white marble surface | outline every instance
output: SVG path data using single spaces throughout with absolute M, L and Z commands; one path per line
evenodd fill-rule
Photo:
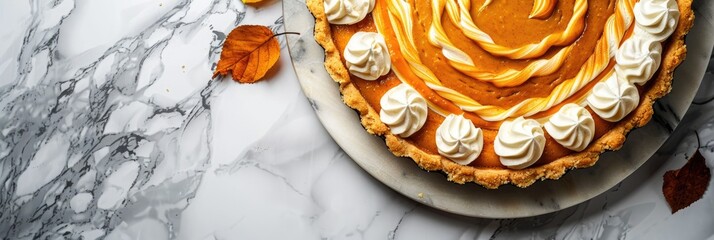
M 164 0 L 99 1 L 95 0 L 19 1 L 0 1 L 0 106 L 0 238 L 7 239 L 98 239 L 276 239 L 512 239 L 517 238 L 586 239 L 601 238 L 654 239 L 705 239 L 714 237 L 714 196 L 710 188 L 701 200 L 673 215 L 661 195 L 662 176 L 666 170 L 679 168 L 698 147 L 694 132 L 699 132 L 700 149 L 714 167 L 714 100 L 714 64 L 710 66 L 694 103 L 671 138 L 640 170 L 612 189 L 590 201 L 550 214 L 524 219 L 477 219 L 444 213 L 408 199 L 379 183 L 355 164 L 328 136 L 300 89 L 285 48 L 280 63 L 265 82 L 252 85 L 208 81 L 226 33 L 239 24 L 263 24 L 282 30 L 281 1 L 271 1 L 254 8 L 233 0 L 196 1 Z M 697 7 L 713 7 L 708 2 Z M 700 16 L 712 23 L 711 16 Z

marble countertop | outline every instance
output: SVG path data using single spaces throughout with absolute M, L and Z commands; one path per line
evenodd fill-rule
M 489 239 L 540 238 L 559 239 L 714 239 L 714 183 L 701 200 L 672 215 L 661 193 L 663 172 L 681 167 L 697 149 L 702 152 L 711 168 L 714 164 L 714 61 L 710 63 L 693 104 L 670 139 L 645 165 L 617 186 L 587 202 L 546 215 L 517 219 L 491 219 L 467 218 L 435 210 L 400 195 L 368 175 L 338 147 L 320 123 L 296 80 L 284 38 L 280 38 L 283 56 L 266 81 L 251 85 L 240 85 L 230 81 L 209 81 L 225 37 L 236 25 L 261 24 L 281 32 L 283 25 L 281 1 L 269 1 L 255 8 L 234 0 L 137 0 L 113 1 L 67 0 L 0 1 L 0 61 L 0 239 L 98 239 Z M 712 23 L 712 16 L 699 16 Z

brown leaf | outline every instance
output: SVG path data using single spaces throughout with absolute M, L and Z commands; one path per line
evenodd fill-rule
M 687 207 L 698 200 L 701 199 L 709 184 L 711 177 L 711 173 L 705 162 L 703 155 L 698 150 L 693 157 L 680 169 L 667 171 L 664 175 L 664 181 L 662 189 L 666 200 L 668 203 L 673 213 Z
M 264 77 L 267 72 L 277 61 L 280 55 L 280 47 L 274 33 L 268 28 L 264 26 L 250 25 L 244 25 L 236 28 L 230 32 L 224 44 L 222 52 L 215 72 L 213 77 L 219 76 L 224 76 L 231 72 L 234 80 L 243 83 L 254 83 Z

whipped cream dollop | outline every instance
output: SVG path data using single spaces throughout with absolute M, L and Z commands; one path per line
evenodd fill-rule
M 522 169 L 530 166 L 540 158 L 544 149 L 546 141 L 544 132 L 539 123 L 532 119 L 525 119 L 521 116 L 511 121 L 504 121 L 500 127 L 494 143 L 495 152 L 500 158 L 501 164 L 512 169 Z
M 481 128 L 476 128 L 472 122 L 461 115 L 449 114 L 436 131 L 436 143 L 438 151 L 441 155 L 446 157 L 461 165 L 467 165 L 475 160 L 480 154 L 483 148 L 483 136 Z
M 565 105 L 555 114 L 551 116 L 548 122 L 544 124 L 544 127 L 551 137 L 564 147 L 574 151 L 581 151 L 585 149 L 593 139 L 595 132 L 595 123 L 593 118 L 588 110 L 576 104 L 570 103 Z
M 640 98 L 637 88 L 632 84 L 625 80 L 618 77 L 613 73 L 609 78 L 602 82 L 597 83 L 593 88 L 590 94 L 587 98 L 587 103 L 594 112 L 603 119 L 610 122 L 616 122 L 621 120 L 638 106 Z
M 344 25 L 357 23 L 365 18 L 367 14 L 373 10 L 375 4 L 375 0 L 325 0 L 323 4 L 325 13 L 329 22 L 333 24 L 340 24 Z
M 351 74 L 366 80 L 375 80 L 381 76 L 385 75 L 391 70 L 391 59 L 384 39 L 379 33 L 369 32 L 356 32 L 348 42 L 343 55 L 346 61 L 347 68 Z
M 676 0 L 642 0 L 634 5 L 634 12 L 636 25 L 635 32 L 636 35 L 640 35 L 644 34 L 643 38 L 652 39 L 660 42 L 665 40 L 673 33 L 677 26 L 680 14 Z
M 615 57 L 616 62 L 615 71 L 618 77 L 626 80 L 631 83 L 636 84 L 643 85 L 650 80 L 659 67 L 661 62 L 662 52 L 662 48 L 661 43 L 636 36 L 633 36 L 625 41 L 619 49 Z
M 428 110 L 426 101 L 416 90 L 403 83 L 386 92 L 382 97 L 380 101 L 381 106 L 380 115 L 381 121 L 389 126 L 392 133 L 405 138 L 410 136 L 422 128 L 426 122 Z

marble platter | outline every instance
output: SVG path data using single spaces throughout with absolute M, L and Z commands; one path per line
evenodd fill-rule
M 512 218 L 533 216 L 552 212 L 578 204 L 594 197 L 611 188 L 631 174 L 652 156 L 672 133 L 685 113 L 696 93 L 705 72 L 714 40 L 714 26 L 710 19 L 699 17 L 687 38 L 689 54 L 686 60 L 676 71 L 672 92 L 655 104 L 655 115 L 649 124 L 629 134 L 627 144 L 618 151 L 604 153 L 594 167 L 569 172 L 557 181 L 549 180 L 538 182 L 525 190 L 511 185 L 503 186 L 497 190 L 488 190 L 475 184 L 458 185 L 448 182 L 442 173 L 423 171 L 410 159 L 396 157 L 387 149 L 383 140 L 364 131 L 357 113 L 342 103 L 337 84 L 330 77 L 323 66 L 324 50 L 313 40 L 314 19 L 302 0 L 283 0 L 285 31 L 302 33 L 298 36 L 288 35 L 288 45 L 294 67 L 303 90 L 323 125 L 334 139 L 355 162 L 374 177 L 396 191 L 414 200 L 437 209 L 466 216 L 492 218 Z M 711 16 L 712 8 L 704 7 L 695 10 L 696 16 Z

